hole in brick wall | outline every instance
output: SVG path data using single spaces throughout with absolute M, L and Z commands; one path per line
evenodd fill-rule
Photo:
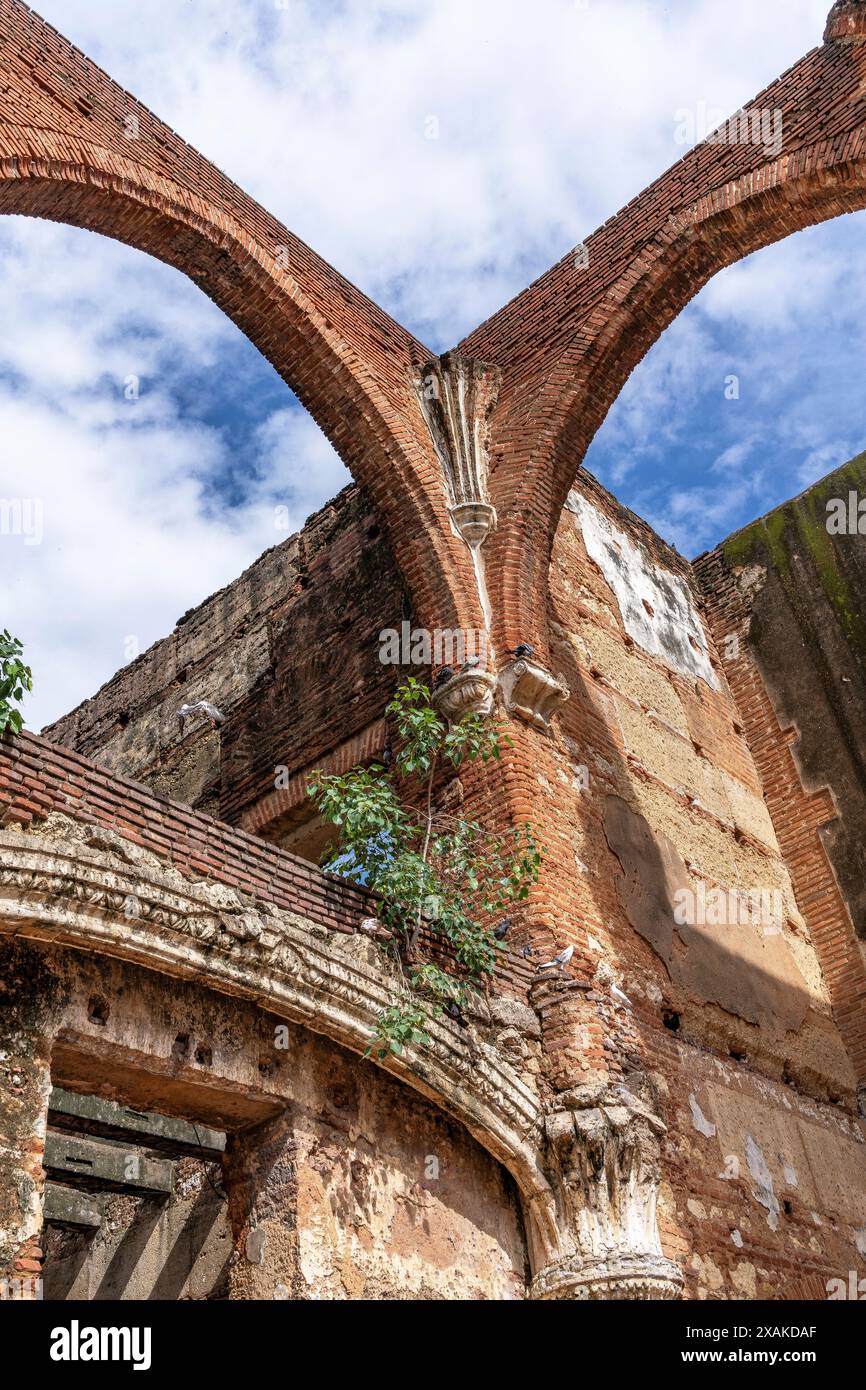
M 268 1058 L 260 1058 L 258 1065 L 258 1072 L 264 1077 L 271 1077 L 274 1072 L 274 1063 L 272 1059 Z
M 380 527 L 374 523 L 368 528 L 367 535 L 368 539 L 376 539 L 381 535 Z
M 208 1067 L 212 1065 L 213 1056 L 211 1047 L 201 1044 L 196 1047 L 194 1055 L 196 1063 Z
M 663 1010 L 662 1019 L 665 1028 L 673 1032 L 679 1031 L 681 1021 L 679 1012 L 669 1009 Z
M 741 1063 L 745 1063 L 747 1060 L 747 1055 L 744 1051 L 731 1047 L 733 1048 L 729 1048 L 729 1056 L 734 1060 Z
M 89 997 L 87 1009 L 88 1017 L 90 1021 L 100 1026 L 104 1026 L 108 1020 L 110 1011 L 108 1002 L 103 996 L 97 995 L 93 995 Z
M 184 1059 L 189 1056 L 190 1035 L 181 1033 L 176 1036 L 172 1045 L 171 1054 L 173 1059 L 178 1060 Z
M 127 727 L 130 721 L 130 716 L 127 711 L 123 711 L 118 714 L 117 720 L 118 724 L 121 728 Z
M 793 1214 L 793 1206 L 791 1201 L 785 1198 L 782 1203 L 784 1214 L 789 1216 Z

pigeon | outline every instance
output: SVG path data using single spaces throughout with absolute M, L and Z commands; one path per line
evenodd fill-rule
M 184 733 L 186 720 L 194 714 L 205 714 L 213 729 L 225 722 L 225 715 L 215 706 L 204 699 L 192 704 L 185 703 L 178 709 L 178 718 L 182 734 Z
M 633 1007 L 632 1002 L 629 998 L 616 984 L 612 983 L 610 991 L 612 996 L 617 1003 L 629 1007 Z
M 530 658 L 534 655 L 534 650 L 531 644 L 524 642 L 520 642 L 510 654 L 519 659 L 525 659 Z
M 562 950 L 559 954 L 552 959 L 544 963 L 540 964 L 536 967 L 537 971 L 541 971 L 546 969 L 555 967 L 560 968 L 566 966 L 571 959 L 574 951 L 574 946 L 570 945 Z
M 464 674 L 479 667 L 481 663 L 481 658 L 478 656 L 471 656 L 463 663 L 460 669 L 460 674 Z
M 434 690 L 438 688 L 451 679 L 455 674 L 453 667 L 445 666 L 439 671 L 434 680 L 433 685 Z
M 445 1007 L 445 1011 L 448 1016 L 457 1022 L 459 1027 L 464 1028 L 468 1027 L 468 1023 L 459 1005 L 455 999 L 450 999 Z
M 493 934 L 496 940 L 503 940 L 507 934 L 512 924 L 511 918 L 503 918 L 494 929 Z
M 524 958 L 529 958 L 533 956 L 534 952 L 533 948 L 529 945 L 525 945 L 521 951 L 521 956 Z

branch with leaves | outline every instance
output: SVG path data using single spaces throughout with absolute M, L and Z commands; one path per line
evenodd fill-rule
M 428 1043 L 430 1019 L 445 1013 L 461 1023 L 468 995 L 494 973 L 499 945 L 486 921 L 528 896 L 529 885 L 537 880 L 541 856 L 529 824 L 494 835 L 476 820 L 445 815 L 434 810 L 436 776 L 470 762 L 498 760 L 509 739 L 491 722 L 471 713 L 448 729 L 431 704 L 429 688 L 412 676 L 396 692 L 385 712 L 395 726 L 397 752 L 392 765 L 359 766 L 342 775 L 319 775 L 308 790 L 322 816 L 336 828 L 335 840 L 323 857 L 323 867 L 375 892 L 380 900 L 379 916 L 394 934 L 403 982 L 398 998 L 379 1016 L 377 1031 L 367 1051 L 382 1059 L 389 1051 L 400 1055 L 407 1045 Z M 421 954 L 426 941 L 443 945 L 451 970 Z M 417 807 L 399 795 L 413 788 Z
M 17 733 L 21 731 L 24 722 L 22 712 L 14 706 L 23 700 L 25 692 L 32 690 L 32 671 L 22 662 L 23 646 L 19 639 L 12 637 L 9 631 L 4 629 L 0 635 L 0 735 L 9 729 Z

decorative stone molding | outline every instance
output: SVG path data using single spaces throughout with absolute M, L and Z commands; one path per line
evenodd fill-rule
M 314 1029 L 355 1052 L 364 1053 L 382 1010 L 393 1000 L 394 984 L 382 953 L 366 935 L 332 931 L 301 915 L 258 900 L 246 901 L 226 883 L 188 879 L 154 855 L 110 830 L 95 831 L 53 812 L 36 832 L 0 831 L 0 933 L 132 962 L 166 975 L 191 979 L 220 993 L 250 999 L 277 1016 Z M 528 1200 L 546 1192 L 548 1185 L 541 1166 L 542 1127 L 538 1097 L 491 1044 L 469 1036 L 445 1017 L 430 1021 L 430 1044 L 380 1064 L 460 1121 L 511 1173 Z
M 499 673 L 499 686 L 506 709 L 510 714 L 518 716 L 543 729 L 548 728 L 553 715 L 569 698 L 570 692 L 564 680 L 556 677 L 535 662 L 522 658 L 506 664 Z
M 548 1262 L 534 1277 L 529 1295 L 537 1299 L 674 1299 L 680 1295 L 683 1281 L 678 1267 L 663 1256 L 657 1231 L 656 1204 L 660 1173 L 660 1137 L 666 1126 L 621 1085 L 599 1095 L 575 1093 L 558 1098 L 572 1103 L 545 1117 L 547 1170 L 554 1196 L 559 1247 L 547 1252 Z
M 437 713 L 451 724 L 456 724 L 467 714 L 472 713 L 485 717 L 492 714 L 497 681 L 495 676 L 479 669 L 471 669 L 465 672 L 459 672 L 432 693 L 431 702 Z
M 487 492 L 490 418 L 498 398 L 501 374 L 499 370 L 454 351 L 426 363 L 414 385 L 441 465 L 449 499 L 451 520 L 471 550 L 476 551 L 496 525 L 496 513 Z

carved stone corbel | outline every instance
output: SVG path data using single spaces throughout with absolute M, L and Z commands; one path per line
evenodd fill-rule
M 529 1292 L 532 1299 L 625 1300 L 671 1300 L 680 1297 L 683 1281 L 679 1268 L 662 1254 L 656 1223 L 656 1205 L 660 1174 L 660 1137 L 666 1126 L 623 1087 L 615 1087 L 596 1103 L 564 1107 L 545 1117 L 546 1171 L 553 1194 L 558 1242 L 554 1250 L 546 1243 L 544 1262 L 537 1270 Z
M 518 716 L 543 729 L 548 729 L 553 714 L 569 699 L 570 692 L 564 680 L 556 677 L 536 663 L 524 657 L 506 664 L 499 672 L 499 686 L 506 709 L 510 714 Z
M 450 514 L 455 527 L 473 552 L 477 551 L 496 524 L 496 513 L 487 492 L 490 418 L 499 394 L 500 370 L 451 351 L 424 365 L 415 386 L 442 470 L 450 505 Z
M 465 672 L 459 672 L 432 693 L 431 702 L 437 713 L 451 725 L 456 724 L 469 712 L 484 717 L 489 716 L 493 710 L 496 685 L 496 676 L 476 668 Z

